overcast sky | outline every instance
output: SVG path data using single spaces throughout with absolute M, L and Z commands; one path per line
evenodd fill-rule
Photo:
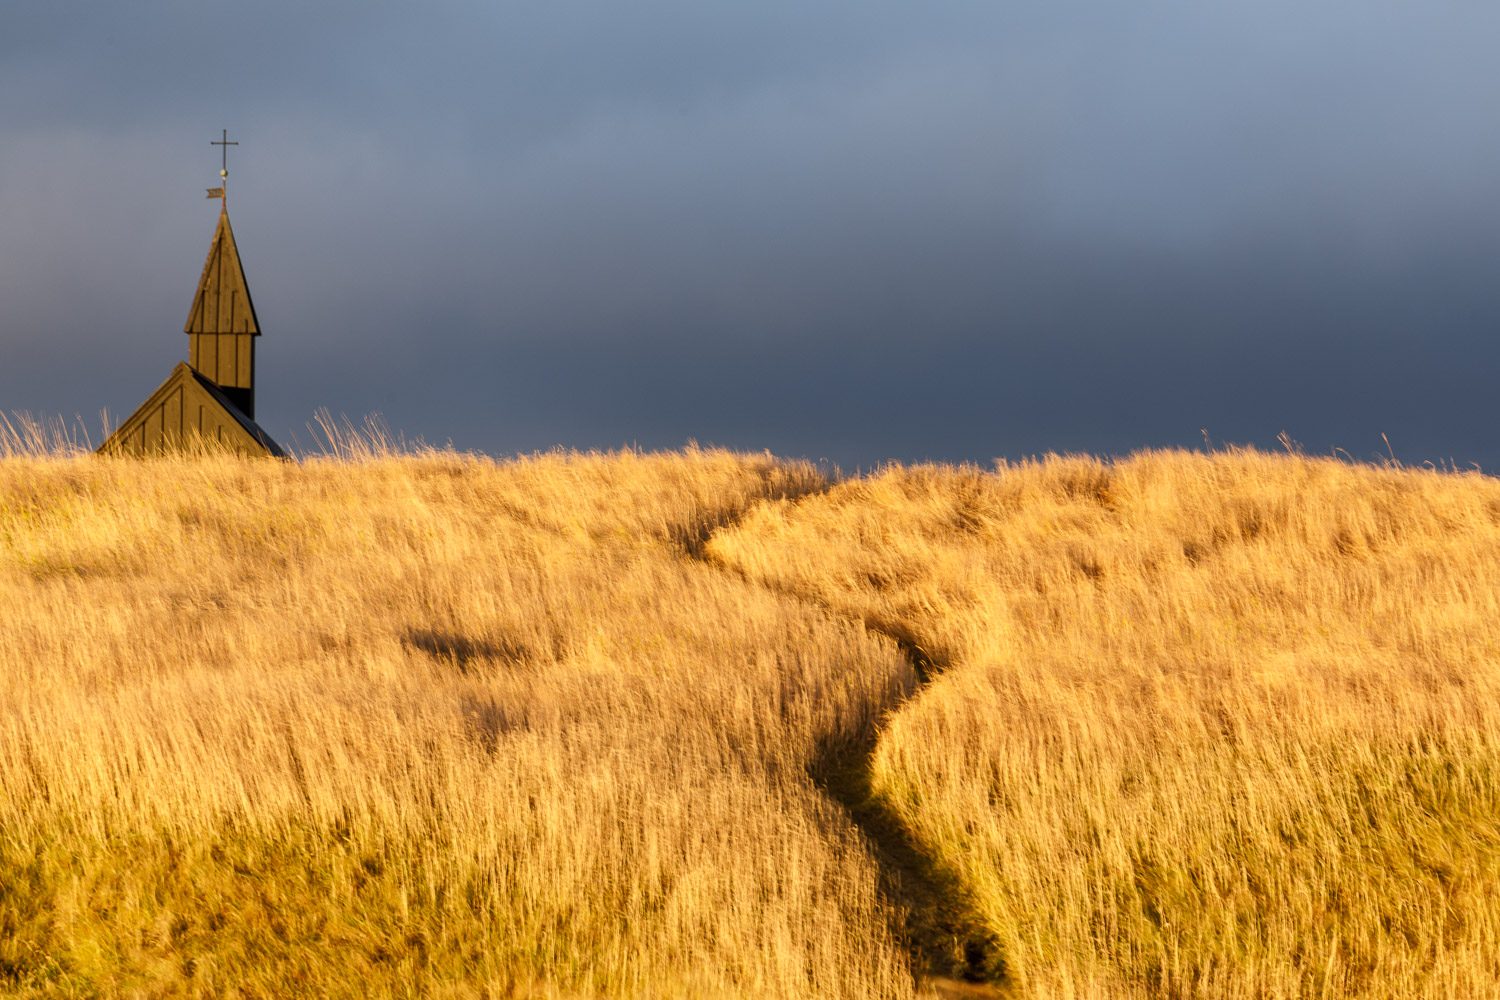
M 552 0 L 47 2 L 16 0 L 0 11 L 0 410 L 84 416 L 97 439 L 100 408 L 125 417 L 188 351 L 182 328 L 215 224 L 219 129 L 230 129 L 230 213 L 260 321 L 257 418 L 290 445 L 319 406 L 357 418 L 375 411 L 408 436 L 504 455 L 548 447 L 677 447 L 690 440 L 868 466 L 885 459 L 975 460 L 1063 451 L 1123 454 L 1140 447 L 1235 442 L 1271 447 L 1282 430 L 1314 452 L 1384 453 L 1383 432 L 1400 458 L 1500 466 L 1500 57 L 1500 4 L 1435 0 L 926 0 Z

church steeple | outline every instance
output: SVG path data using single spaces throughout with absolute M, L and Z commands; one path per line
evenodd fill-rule
M 190 363 L 179 362 L 159 388 L 118 427 L 97 450 L 102 454 L 149 456 L 205 444 L 248 455 L 286 457 L 285 453 L 254 420 L 255 338 L 261 335 L 227 213 L 226 187 L 208 189 L 208 197 L 222 200 L 220 218 L 185 327 L 190 339 Z M 218 145 L 225 147 L 226 156 L 220 177 L 227 184 L 227 146 L 239 144 L 227 140 L 227 131 Z
M 189 364 L 214 384 L 247 416 L 254 418 L 255 339 L 260 332 L 226 209 L 222 209 L 218 224 L 184 330 L 190 337 Z

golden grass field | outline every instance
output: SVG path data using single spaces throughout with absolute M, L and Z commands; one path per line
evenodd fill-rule
M 352 448 L 291 463 L 206 455 L 139 461 L 97 458 L 0 434 L 0 995 L 8 997 L 910 997 L 967 975 L 1014 997 L 1482 997 L 1500 995 L 1500 485 L 1492 478 L 1248 452 L 1148 452 L 1112 464 L 1078 457 L 978 468 L 897 466 L 842 480 L 807 464 L 719 451 L 543 455 L 502 462 L 448 452 Z

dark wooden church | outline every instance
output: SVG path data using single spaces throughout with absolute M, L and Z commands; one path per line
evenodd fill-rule
M 189 340 L 189 361 L 179 362 L 159 388 L 98 448 L 99 453 L 143 456 L 205 445 L 248 455 L 286 457 L 285 452 L 255 422 L 255 356 L 259 327 L 229 220 L 224 188 L 215 188 L 208 193 L 221 199 L 221 214 L 185 327 Z M 227 166 L 221 170 L 221 179 L 227 180 Z

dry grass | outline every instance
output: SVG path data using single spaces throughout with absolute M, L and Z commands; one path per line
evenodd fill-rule
M 873 834 L 908 833 L 973 931 L 964 961 L 1027 997 L 1466 997 L 1500 993 L 1500 482 L 1251 453 L 1148 453 L 1115 465 L 1074 458 L 980 470 L 904 467 L 833 485 L 808 466 L 709 450 L 650 456 L 553 454 L 504 463 L 440 452 L 396 455 L 376 432 L 301 463 L 253 462 L 216 454 L 141 462 L 84 457 L 67 440 L 15 428 L 0 443 L 0 994 L 10 996 L 911 996 L 911 973 L 868 844 L 818 782 L 875 796 L 853 811 Z M 847 773 L 880 719 L 868 774 Z M 930 675 L 921 692 L 899 646 Z
M 867 622 L 917 648 L 943 672 L 888 724 L 874 757 L 874 791 L 956 883 L 984 933 L 969 957 L 1027 997 L 1471 997 L 1500 995 L 1500 481 L 1243 452 L 1212 454 L 1145 453 L 1115 465 L 1075 457 L 980 470 L 896 467 L 803 501 L 765 504 L 708 543 L 707 555 L 758 581 Z
M 215 455 L 141 462 L 24 454 L 0 462 L 0 990 L 9 996 L 910 996 L 911 979 L 860 835 L 809 777 L 914 686 L 910 668 L 893 645 L 848 623 L 705 566 L 683 551 L 760 497 L 793 496 L 825 486 L 813 468 L 706 450 L 665 456 L 556 454 L 502 464 L 450 454 L 380 455 L 350 461 L 255 462 Z

